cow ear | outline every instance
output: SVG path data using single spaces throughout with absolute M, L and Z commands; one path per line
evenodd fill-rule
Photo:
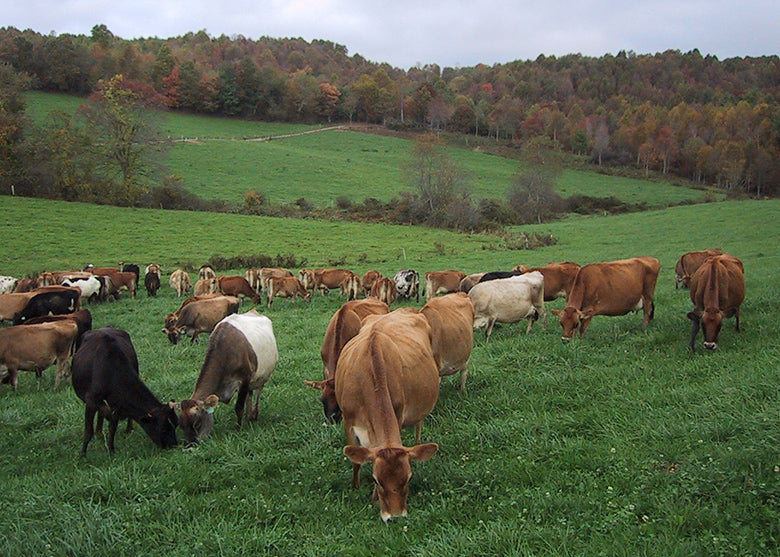
M 579 312 L 579 320 L 582 321 L 593 317 L 593 312 L 592 310 L 588 310 L 584 312 Z
M 305 385 L 316 389 L 323 390 L 325 386 L 325 381 L 311 381 L 305 380 Z
M 692 311 L 687 313 L 687 317 L 692 321 L 695 322 L 699 322 L 700 318 L 701 317 L 694 312 Z
M 373 461 L 375 457 L 375 452 L 368 448 L 360 446 L 349 445 L 344 447 L 343 452 L 349 459 L 349 460 L 355 464 L 361 464 Z
M 174 410 L 174 411 L 179 412 L 181 411 L 181 404 L 176 402 L 175 400 L 171 399 L 168 404 L 168 406 Z
M 437 443 L 426 443 L 428 444 L 416 445 L 406 450 L 411 460 L 420 461 L 424 461 L 430 459 L 437 451 L 439 447 Z
M 203 403 L 204 409 L 207 413 L 212 414 L 216 408 L 219 402 L 219 398 L 216 394 L 212 394 L 207 397 Z
M 324 381 L 324 383 L 325 385 L 330 388 L 335 390 L 335 378 L 331 378 Z
M 550 311 L 556 316 L 560 317 L 563 313 L 563 310 L 557 309 L 551 309 Z

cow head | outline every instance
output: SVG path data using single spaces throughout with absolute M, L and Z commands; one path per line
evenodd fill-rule
M 181 426 L 187 441 L 189 444 L 197 443 L 207 437 L 213 427 L 214 418 L 213 413 L 218 404 L 219 400 L 218 395 L 212 394 L 207 397 L 204 401 L 196 400 L 186 400 L 181 402 L 178 406 L 180 410 L 179 422 Z
M 581 336 L 581 330 L 582 322 L 592 317 L 592 313 L 583 312 L 572 306 L 568 306 L 563 310 L 552 310 L 552 313 L 558 317 L 563 331 L 561 341 L 567 344 L 579 329 Z
M 373 478 L 375 485 L 374 500 L 378 499 L 380 506 L 380 516 L 385 523 L 396 517 L 405 517 L 407 513 L 407 505 L 409 482 L 412 475 L 411 464 L 412 460 L 423 461 L 430 459 L 438 449 L 438 443 L 428 443 L 407 448 L 399 447 L 376 449 L 350 445 L 344 448 L 344 453 L 354 464 L 373 463 Z
M 339 423 L 342 418 L 342 414 L 336 398 L 335 389 L 335 381 L 333 378 L 323 381 L 304 381 L 307 386 L 318 389 L 322 391 L 320 398 L 326 418 L 333 423 Z
M 694 327 L 690 345 L 692 349 L 695 338 L 700 326 L 703 330 L 705 349 L 712 350 L 716 349 L 720 331 L 722 327 L 723 317 L 723 312 L 716 308 L 706 308 L 700 315 L 694 312 L 688 312 L 687 317 L 693 321 Z
M 139 422 L 141 426 L 147 433 L 154 443 L 163 448 L 170 448 L 176 446 L 178 443 L 176 436 L 176 428 L 179 422 L 172 402 L 155 408 L 141 418 Z
M 176 314 L 170 313 L 166 315 L 164 328 L 162 330 L 163 333 L 166 334 L 171 344 L 177 344 L 180 339 L 182 335 L 182 331 L 177 328 L 178 319 Z

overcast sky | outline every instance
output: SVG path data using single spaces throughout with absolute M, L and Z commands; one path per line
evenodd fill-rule
M 359 54 L 369 60 L 407 69 L 419 64 L 459 67 L 534 59 L 541 54 L 558 56 L 575 53 L 596 57 L 625 50 L 647 55 L 673 48 L 684 52 L 698 48 L 702 55 L 713 54 L 721 58 L 780 54 L 780 0 L 534 0 L 393 0 L 125 0 L 0 0 L 0 26 L 47 33 L 90 34 L 94 24 L 105 24 L 113 34 L 125 39 L 152 37 L 169 38 L 204 29 L 211 37 L 241 35 L 253 40 L 263 36 L 278 38 L 300 37 L 308 41 L 321 38 L 346 46 L 350 55 Z

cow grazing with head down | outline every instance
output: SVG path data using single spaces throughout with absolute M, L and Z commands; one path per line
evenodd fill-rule
M 396 301 L 398 294 L 395 282 L 389 278 L 381 277 L 374 282 L 371 290 L 370 295 L 377 298 L 389 306 Z
M 294 299 L 298 296 L 311 303 L 312 293 L 304 288 L 302 284 L 298 278 L 291 276 L 286 276 L 282 277 L 270 277 L 266 287 L 267 299 L 267 306 L 270 307 L 275 297 L 288 298 Z
M 435 407 L 439 390 L 439 370 L 431 348 L 431 329 L 425 317 L 414 308 L 402 308 L 386 315 L 369 317 L 360 331 L 344 348 L 338 360 L 335 379 L 336 397 L 343 414 L 344 428 L 348 443 L 343 452 L 352 463 L 353 471 L 352 485 L 356 488 L 360 483 L 359 471 L 362 464 L 372 463 L 375 486 L 373 497 L 379 501 L 381 519 L 386 522 L 395 517 L 406 516 L 412 460 L 424 461 L 432 457 L 439 448 L 435 442 L 406 447 L 402 443 L 401 428 L 415 427 L 415 442 L 419 444 L 422 422 Z
M 105 327 L 85 333 L 73 357 L 72 376 L 74 391 L 85 404 L 85 427 L 81 455 L 85 457 L 88 445 L 94 435 L 94 417 L 98 413 L 98 430 L 102 425 L 102 419 L 109 420 L 108 450 L 112 455 L 115 451 L 115 433 L 120 420 L 129 419 L 139 423 L 156 445 L 165 449 L 177 445 L 176 431 L 178 420 L 172 404 L 162 404 L 140 379 L 138 359 L 129 335 L 126 331 L 109 327 Z
M 544 279 L 544 302 L 552 301 L 560 297 L 567 297 L 570 291 L 577 273 L 580 268 L 579 264 L 571 262 L 552 262 L 542 267 L 535 267 L 529 268 L 523 265 L 516 266 L 512 271 L 520 271 L 526 273 L 537 271 L 543 275 Z
M 397 272 L 394 276 L 394 281 L 396 285 L 396 289 L 399 297 L 405 299 L 411 299 L 413 296 L 418 303 L 419 301 L 419 273 L 412 269 L 405 269 Z
M 689 252 L 682 255 L 677 262 L 675 266 L 675 289 L 679 288 L 680 284 L 684 288 L 688 288 L 693 275 L 700 266 L 710 257 L 723 254 L 723 250 L 716 248 Z
M 582 338 L 590 322 L 595 315 L 618 316 L 643 309 L 643 328 L 647 328 L 654 315 L 654 291 L 660 269 L 660 263 L 656 258 L 646 256 L 623 260 L 584 265 L 578 272 L 566 301 L 565 310 L 552 310 L 559 318 L 563 330 L 562 341 L 567 343 L 577 331 Z
M 313 291 L 315 283 L 315 278 L 313 269 L 301 269 L 298 273 L 298 278 L 305 289 Z
M 426 302 L 439 294 L 444 294 L 452 292 L 457 292 L 460 283 L 466 276 L 465 272 L 453 270 L 448 270 L 444 271 L 432 271 L 425 274 L 426 286 Z
M 202 279 L 199 279 L 195 284 L 193 292 L 193 296 L 200 296 L 217 293 L 219 290 L 217 280 L 216 278 L 206 278 Z
M 161 285 L 161 270 L 159 265 L 155 264 L 149 264 L 145 270 L 145 278 L 144 283 L 147 293 L 151 297 L 156 297 L 158 291 Z
M 171 275 L 169 279 L 169 283 L 179 297 L 184 295 L 192 289 L 192 285 L 191 280 L 187 272 L 181 269 L 176 269 Z
M 36 293 L 32 292 L 16 292 L 4 294 L 0 294 L 0 322 L 5 320 L 12 321 L 15 315 L 22 311 L 28 302 Z
M 39 379 L 44 370 L 56 363 L 55 389 L 59 387 L 61 381 L 67 378 L 69 370 L 69 361 L 73 346 L 78 336 L 78 326 L 74 320 L 58 321 L 9 327 L 0 330 L 0 371 L 3 371 L 3 383 L 10 383 L 15 391 L 18 387 L 18 370 L 34 371 Z
M 199 268 L 198 273 L 198 280 L 209 279 L 216 279 L 217 275 L 212 267 L 206 264 L 204 264 Z
M 736 331 L 740 332 L 740 308 L 745 296 L 744 268 L 741 260 L 728 254 L 723 254 L 710 257 L 695 271 L 690 281 L 690 296 L 695 308 L 686 315 L 693 323 L 689 348 L 694 351 L 695 340 L 700 328 L 703 328 L 704 345 L 707 350 L 716 350 L 720 331 L 724 318 L 735 317 Z
M 13 324 L 18 325 L 31 318 L 51 314 L 57 315 L 62 314 L 71 313 L 80 309 L 80 300 L 81 292 L 78 288 L 60 287 L 56 287 L 50 290 L 43 289 L 36 291 L 22 309 L 13 318 Z
M 472 352 L 473 342 L 474 305 L 468 295 L 462 292 L 458 292 L 435 298 L 427 302 L 420 311 L 426 318 L 431 328 L 432 336 L 432 350 L 439 367 L 439 375 L 443 377 L 460 373 L 460 388 L 464 391 L 468 372 L 468 363 Z
M 218 289 L 223 295 L 234 296 L 239 298 L 248 297 L 256 304 L 261 302 L 262 298 L 250 285 L 248 281 L 242 276 L 220 275 L 217 280 L 217 285 Z
M 313 270 L 314 282 L 313 286 L 314 290 L 319 290 L 322 294 L 326 294 L 330 290 L 338 288 L 340 289 L 345 280 L 357 275 L 346 269 L 332 269 L 317 269 Z
M 362 284 L 360 276 L 350 271 L 339 284 L 340 293 L 347 296 L 348 300 L 353 300 L 358 298 L 358 296 L 362 289 Z
M 228 403 L 238 390 L 235 408 L 239 429 L 245 416 L 247 420 L 253 421 L 257 419 L 260 394 L 278 362 L 278 351 L 271 320 L 253 309 L 243 314 L 230 315 L 221 321 L 215 328 L 210 338 L 204 361 L 193 394 L 179 405 L 181 425 L 188 442 L 193 443 L 206 439 L 213 426 L 213 412 L 219 402 Z M 249 405 L 244 409 L 248 397 Z
M 526 334 L 530 333 L 534 322 L 541 316 L 546 325 L 546 315 L 544 307 L 544 279 L 539 271 L 525 274 L 479 283 L 472 288 L 468 294 L 474 304 L 474 314 L 473 329 L 485 327 L 485 338 L 488 343 L 495 323 L 514 323 L 524 319 L 528 319 Z
M 375 281 L 382 277 L 381 272 L 374 270 L 370 270 L 365 272 L 361 280 L 362 288 L 364 295 L 368 296 Z
M 102 286 L 102 284 L 98 277 L 93 275 L 90 275 L 86 277 L 78 277 L 66 278 L 61 282 L 62 286 L 74 287 L 79 289 L 81 293 L 81 299 L 90 301 L 99 299 Z
M 328 323 L 320 353 L 323 364 L 324 381 L 305 381 L 305 385 L 322 390 L 320 398 L 327 419 L 335 423 L 341 421 L 341 411 L 336 400 L 335 387 L 335 380 L 336 366 L 341 353 L 347 342 L 357 335 L 366 317 L 373 315 L 380 315 L 389 313 L 388 305 L 374 297 L 369 297 L 364 299 L 349 301 L 342 305 L 340 309 L 335 312 Z
M 286 269 L 280 268 L 264 268 L 266 267 L 258 269 L 258 272 L 260 287 L 263 291 L 267 291 L 269 285 L 269 281 L 273 278 L 294 277 L 292 272 Z
M 199 334 L 204 333 L 210 333 L 219 322 L 227 316 L 238 311 L 240 303 L 237 297 L 217 295 L 194 296 L 184 301 L 177 312 L 166 315 L 163 331 L 172 344 L 177 344 L 183 335 L 191 336 L 191 343 L 195 343 Z

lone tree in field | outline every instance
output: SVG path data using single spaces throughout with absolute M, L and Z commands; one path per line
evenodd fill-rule
M 508 204 L 517 213 L 522 222 L 535 222 L 539 224 L 563 211 L 565 202 L 554 190 L 555 181 L 561 173 L 562 169 L 560 153 L 544 140 L 534 140 L 528 142 L 523 150 L 523 169 L 516 174 L 508 191 Z
M 99 83 L 97 91 L 79 108 L 79 114 L 93 142 L 91 152 L 94 157 L 95 166 L 107 180 L 112 181 L 119 177 L 118 202 L 133 203 L 140 194 L 143 186 L 153 183 L 159 178 L 161 165 L 168 143 L 162 131 L 162 113 L 159 109 L 164 108 L 164 101 L 150 87 L 125 79 L 119 74 L 110 79 Z

